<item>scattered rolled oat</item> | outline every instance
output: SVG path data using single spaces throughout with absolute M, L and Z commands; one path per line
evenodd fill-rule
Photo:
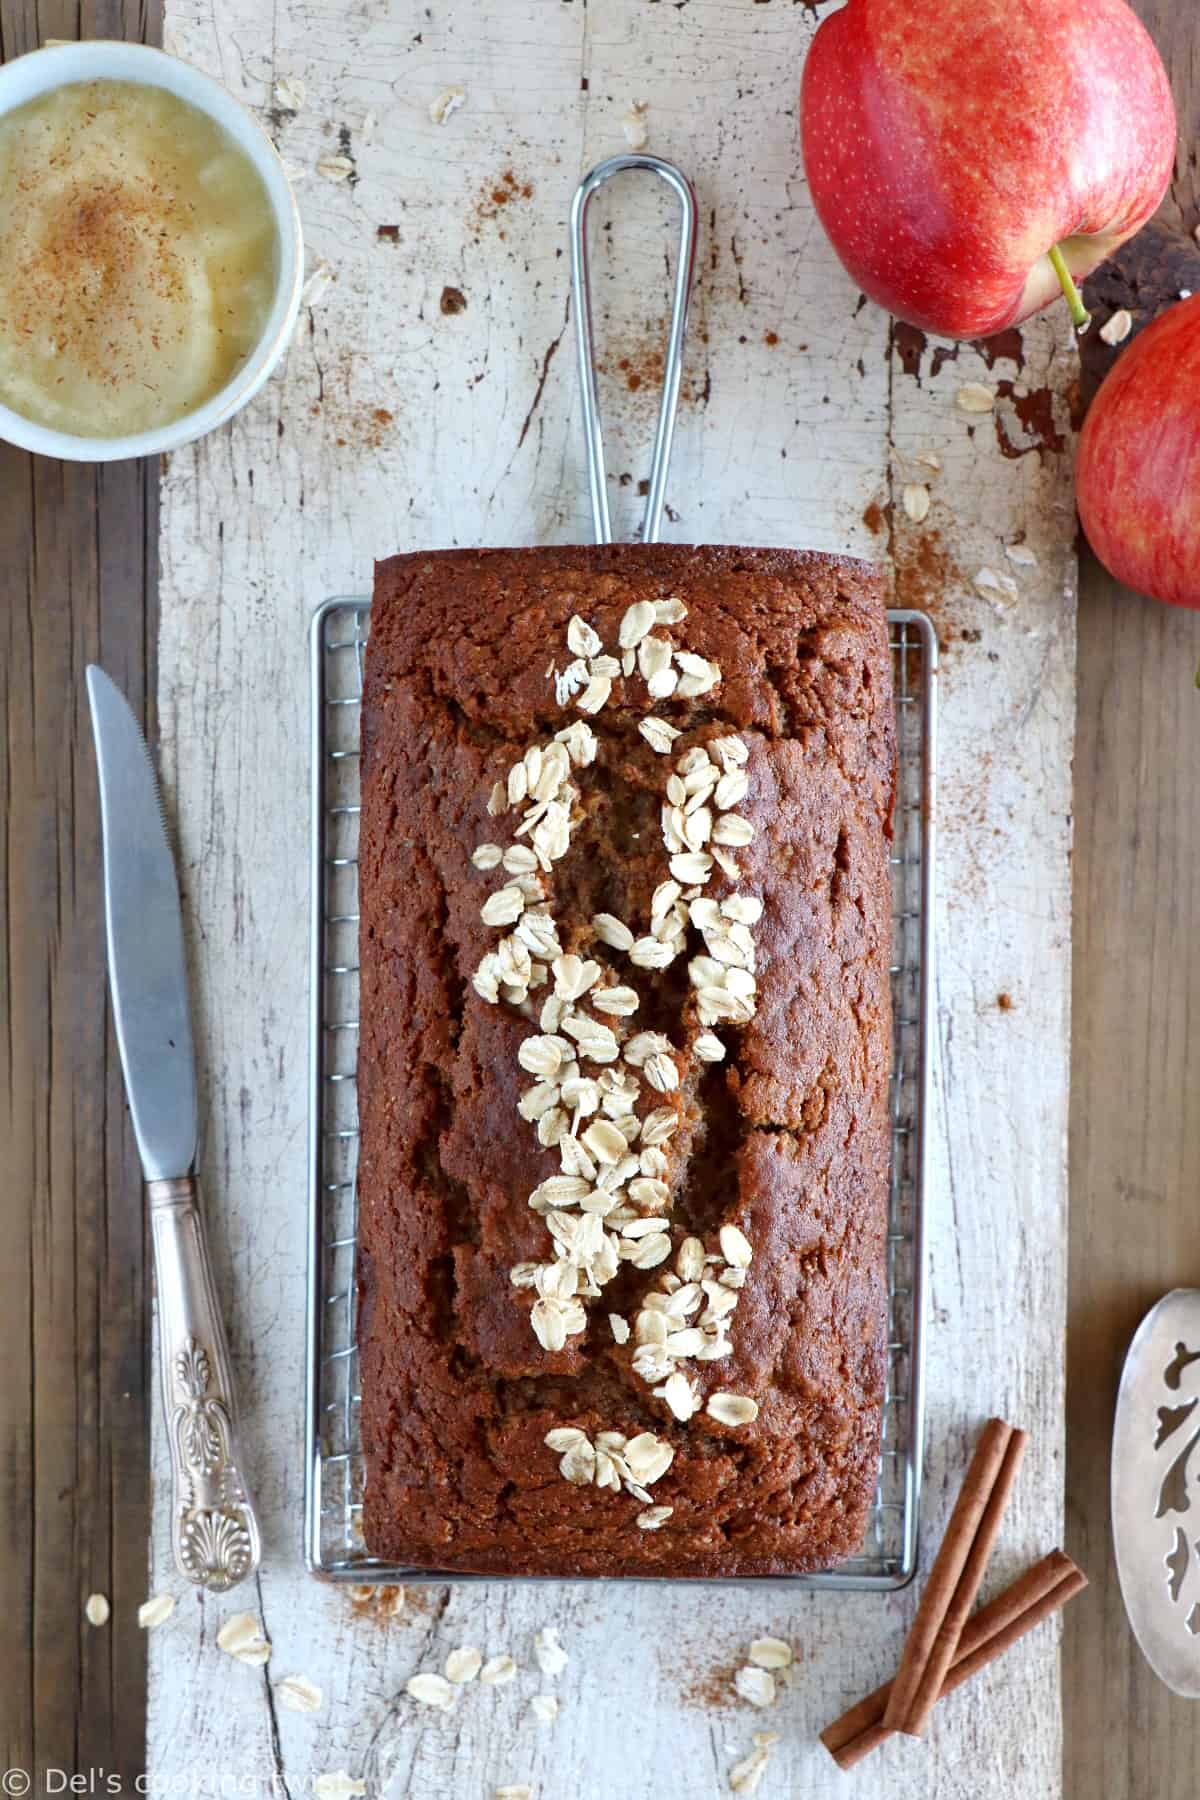
M 576 658 L 560 674 L 552 664 L 549 672 L 554 681 L 556 701 L 561 706 L 567 705 L 577 692 L 586 684 L 588 673 L 586 664 L 581 658 Z
M 629 1323 L 620 1315 L 615 1313 L 609 1313 L 609 1322 L 614 1342 L 619 1345 L 623 1345 L 628 1342 L 630 1331 Z
M 989 599 L 1001 603 L 1017 598 L 1020 591 L 1016 580 L 1011 576 L 994 570 L 986 566 L 977 571 L 974 577 L 974 584 L 977 590 Z
M 735 1690 L 739 1697 L 760 1708 L 765 1708 L 773 1704 L 776 1697 L 776 1687 L 772 1674 L 766 1669 L 747 1664 L 737 1670 L 734 1680 Z
M 558 1700 L 552 1695 L 539 1694 L 532 1697 L 529 1704 L 529 1712 L 533 1721 L 540 1726 L 551 1725 L 555 1720 L 559 1710 Z
M 930 511 L 931 499 L 929 489 L 922 483 L 907 483 L 902 490 L 902 504 L 909 519 L 916 523 L 921 523 L 926 519 Z
M 109 1619 L 111 1610 L 108 1600 L 103 1594 L 93 1593 L 86 1598 L 84 1613 L 88 1623 L 95 1627 L 103 1626 Z
M 652 630 L 656 622 L 656 612 L 652 602 L 640 601 L 633 603 L 626 611 L 619 626 L 618 641 L 620 649 L 635 649 Z
M 500 865 L 503 855 L 501 847 L 497 843 L 485 842 L 478 845 L 471 855 L 471 861 L 476 870 L 487 871 L 492 870 Z
M 655 1396 L 664 1400 L 675 1418 L 684 1424 L 700 1409 L 700 1400 L 697 1390 L 681 1370 L 675 1369 L 661 1387 L 653 1389 Z M 668 1355 L 679 1357 L 698 1355 L 704 1347 L 704 1333 L 693 1328 L 670 1334 L 663 1348 Z
M 1101 329 L 1099 335 L 1106 344 L 1114 347 L 1126 341 L 1132 332 L 1133 322 L 1131 313 L 1126 309 L 1120 309 L 1111 315 Z
M 593 675 L 588 680 L 583 692 L 578 696 L 576 703 L 580 710 L 592 715 L 598 713 L 612 696 L 612 679 L 604 675 Z
M 660 754 L 668 754 L 675 740 L 679 734 L 677 729 L 655 716 L 651 715 L 644 718 L 639 722 L 638 728 L 641 735 L 654 751 Z
M 985 414 L 993 411 L 996 399 L 995 390 L 980 383 L 966 383 L 959 388 L 956 395 L 956 403 L 960 410 L 969 414 Z
M 641 1142 L 643 1146 L 657 1147 L 668 1142 L 678 1128 L 679 1120 L 674 1110 L 670 1107 L 656 1109 L 645 1117 L 642 1126 Z
M 766 1636 L 751 1641 L 749 1652 L 749 1661 L 756 1666 L 772 1671 L 789 1667 L 793 1660 L 793 1653 L 789 1644 L 785 1641 L 775 1637 Z
M 700 1239 L 690 1236 L 682 1241 L 676 1256 L 676 1270 L 679 1277 L 684 1283 L 694 1283 L 699 1281 L 704 1272 L 705 1264 L 705 1256 L 703 1244 Z
M 646 1488 L 666 1473 L 674 1458 L 674 1449 L 670 1444 L 650 1433 L 642 1433 L 629 1440 L 624 1449 L 625 1458 L 634 1481 Z
M 466 98 L 465 90 L 457 86 L 445 88 L 429 105 L 429 115 L 432 123 L 439 125 L 445 124 L 452 114 L 465 104 Z
M 525 897 L 521 889 L 514 884 L 509 884 L 491 894 L 480 909 L 480 917 L 485 924 L 492 926 L 501 926 L 515 923 L 525 908 Z
M 299 1713 L 311 1713 L 319 1710 L 323 1702 L 323 1691 L 303 1675 L 284 1677 L 274 1688 L 277 1700 L 287 1709 Z
M 612 1166 L 618 1164 L 627 1153 L 627 1145 L 623 1134 L 615 1125 L 605 1119 L 597 1119 L 583 1133 L 582 1141 L 600 1164 Z
M 350 158 L 340 153 L 327 153 L 317 160 L 316 169 L 318 174 L 332 182 L 339 183 L 347 181 L 355 172 L 355 165 Z
M 313 1777 L 313 1792 L 318 1800 L 354 1800 L 367 1795 L 366 1781 L 351 1777 L 345 1769 Z
M 1038 559 L 1035 552 L 1025 543 L 1016 543 L 1005 547 L 1005 553 L 1009 560 L 1018 566 L 1027 567 L 1038 567 Z
M 707 882 L 712 870 L 712 858 L 708 853 L 701 851 L 685 851 L 672 856 L 669 860 L 669 866 L 673 877 L 683 885 L 701 885 Z
M 713 844 L 722 844 L 737 848 L 746 847 L 752 842 L 757 832 L 752 822 L 737 813 L 727 812 L 719 817 L 712 831 Z
M 719 1235 L 720 1250 L 725 1259 L 731 1266 L 744 1268 L 750 1265 L 752 1258 L 752 1247 L 744 1233 L 735 1224 L 726 1224 L 720 1228 Z
M 602 652 L 602 642 L 595 629 L 578 615 L 573 615 L 567 626 L 567 646 L 575 657 L 590 658 Z
M 630 948 L 630 959 L 636 967 L 652 970 L 665 968 L 674 960 L 675 952 L 671 943 L 663 941 L 652 936 L 646 936 L 637 940 Z
M 732 1767 L 729 1774 L 729 1783 L 731 1791 L 735 1793 L 752 1793 L 757 1790 L 767 1765 L 767 1753 L 756 1749 Z
M 757 1790 L 768 1763 L 770 1749 L 778 1740 L 778 1733 L 755 1733 L 753 1739 L 754 1747 L 748 1756 L 734 1765 L 729 1774 L 731 1792 L 739 1793 L 752 1793 Z
M 138 1613 L 138 1626 L 142 1629 L 153 1629 L 164 1623 L 171 1616 L 176 1604 L 175 1596 L 165 1592 L 153 1596 L 139 1606 Z
M 717 665 L 698 655 L 685 651 L 675 651 L 675 661 L 681 671 L 675 692 L 682 698 L 694 698 L 705 694 L 720 682 L 721 672 Z
M 675 1091 L 679 1086 L 679 1074 L 677 1066 L 671 1057 L 662 1052 L 649 1057 L 644 1066 L 644 1074 L 649 1085 L 658 1093 L 664 1094 Z
M 660 1505 L 647 1508 L 637 1515 L 636 1522 L 639 1529 L 649 1531 L 660 1529 L 672 1516 L 674 1509 L 671 1505 Z
M 333 279 L 332 270 L 327 262 L 321 260 L 315 266 L 302 287 L 299 302 L 301 308 L 314 306 L 320 303 Z
M 609 947 L 626 952 L 632 950 L 635 941 L 633 932 L 621 921 L 613 915 L 606 913 L 600 913 L 593 916 L 592 925 L 597 937 Z
M 436 1673 L 427 1671 L 417 1673 L 406 1681 L 406 1692 L 420 1704 L 443 1710 L 451 1709 L 454 1699 L 454 1687 L 446 1678 Z
M 708 1415 L 718 1422 L 733 1427 L 753 1422 L 758 1416 L 758 1404 L 752 1398 L 722 1391 L 711 1394 L 705 1408 Z
M 262 1634 L 258 1619 L 248 1611 L 232 1615 L 221 1627 L 217 1635 L 217 1646 L 232 1658 L 249 1666 L 262 1666 L 268 1661 L 271 1653 L 271 1645 Z
M 645 148 L 648 141 L 648 132 L 645 120 L 647 106 L 645 102 L 633 101 L 622 121 L 622 128 L 627 142 L 631 150 L 639 151 Z
M 486 1660 L 480 1672 L 479 1679 L 482 1685 L 505 1685 L 517 1675 L 517 1666 L 513 1658 L 508 1653 L 500 1653 Z
M 567 1336 L 581 1333 L 586 1327 L 586 1314 L 580 1301 L 573 1299 L 564 1301 L 552 1296 L 544 1296 L 534 1304 L 530 1316 L 533 1331 L 542 1348 L 555 1355 L 565 1348 Z
M 306 85 L 300 77 L 293 75 L 283 75 L 276 80 L 273 91 L 276 105 L 284 111 L 297 113 L 305 106 L 307 99 Z
M 636 989 L 626 985 L 616 985 L 610 988 L 601 989 L 594 994 L 592 1003 L 596 1010 L 613 1015 L 623 1017 L 631 1016 L 638 1009 L 639 999 Z
M 566 1666 L 569 1659 L 567 1654 L 558 1641 L 557 1628 L 548 1625 L 536 1634 L 534 1642 L 535 1655 L 542 1673 L 552 1678 L 560 1674 Z
M 480 1674 L 483 1660 L 480 1651 L 472 1646 L 464 1646 L 450 1652 L 445 1661 L 444 1670 L 446 1680 L 455 1685 L 463 1685 L 472 1681 Z
M 653 677 L 670 669 L 673 653 L 671 644 L 667 639 L 653 635 L 648 635 L 637 645 L 636 658 L 637 667 L 648 683 Z

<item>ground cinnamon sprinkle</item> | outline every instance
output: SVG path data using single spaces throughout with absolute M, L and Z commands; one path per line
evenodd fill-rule
M 23 335 L 48 330 L 54 334 L 59 353 L 75 357 L 81 366 L 112 387 L 139 378 L 139 359 L 125 337 L 148 335 L 153 349 L 184 340 L 184 320 L 164 332 L 164 325 L 146 326 L 155 308 L 179 312 L 185 299 L 184 280 L 168 245 L 177 210 L 175 200 L 154 187 L 148 195 L 135 188 L 85 179 L 60 181 L 56 174 L 49 200 L 46 235 L 40 247 L 19 264 L 21 301 L 8 312 L 15 329 Z M 38 206 L 47 181 L 36 173 L 20 185 L 30 205 Z M 114 331 L 102 329 L 102 311 L 112 318 L 114 300 L 118 308 Z
M 686 1707 L 708 1711 L 723 1709 L 733 1710 L 737 1703 L 733 1683 L 739 1663 L 735 1660 L 725 1664 L 698 1669 L 691 1680 L 683 1688 L 679 1697 Z
M 484 183 L 480 190 L 469 222 L 477 232 L 487 222 L 502 216 L 513 203 L 531 199 L 534 193 L 533 183 L 515 172 L 510 166 L 498 176 Z
M 615 384 L 621 392 L 622 418 L 635 423 L 641 423 L 657 414 L 663 384 L 668 326 L 666 318 L 652 320 L 642 327 L 614 327 L 601 312 L 597 330 L 602 349 L 596 365 L 602 382 Z M 685 365 L 680 391 L 680 405 L 684 410 L 707 398 L 698 388 L 692 371 Z M 628 396 L 637 396 L 631 405 Z

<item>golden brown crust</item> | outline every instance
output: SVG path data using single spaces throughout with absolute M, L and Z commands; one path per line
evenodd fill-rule
M 858 1548 L 875 1482 L 885 1363 L 885 1245 L 888 1168 L 890 893 L 887 867 L 894 763 L 890 670 L 881 580 L 867 564 L 788 551 L 624 546 L 398 556 L 377 566 L 365 700 L 361 860 L 360 1283 L 366 1540 L 373 1554 L 413 1566 L 539 1573 L 705 1575 L 795 1573 L 832 1565 Z M 689 617 L 661 634 L 721 665 L 715 693 L 659 708 L 692 744 L 734 729 L 749 747 L 750 792 L 738 809 L 756 826 L 741 885 L 766 901 L 756 937 L 758 1010 L 749 1024 L 725 1031 L 727 1062 L 691 1068 L 679 1095 L 682 1125 L 673 1146 L 672 1224 L 711 1241 L 722 1222 L 741 1225 L 755 1250 L 725 1361 L 697 1364 L 698 1387 L 753 1396 L 760 1410 L 753 1424 L 727 1428 L 701 1412 L 681 1425 L 630 1368 L 631 1349 L 613 1344 L 606 1313 L 633 1309 L 649 1278 L 625 1267 L 561 1353 L 544 1352 L 529 1329 L 530 1298 L 507 1279 L 513 1263 L 546 1256 L 546 1228 L 526 1196 L 559 1166 L 515 1111 L 526 1077 L 515 1052 L 537 1024 L 478 997 L 469 978 L 494 939 L 478 909 L 497 882 L 469 862 L 476 843 L 505 837 L 485 809 L 491 788 L 525 747 L 581 715 L 557 704 L 548 666 L 564 667 L 566 623 L 578 612 L 611 644 L 632 601 L 681 595 Z M 587 829 L 548 878 L 556 914 L 587 948 L 593 912 L 642 919 L 664 870 L 658 815 L 664 766 L 635 729 L 648 704 L 641 681 L 627 681 L 592 721 L 602 752 L 584 782 Z M 635 1498 L 566 1483 L 543 1437 L 558 1425 L 657 1434 L 676 1450 L 651 1497 L 675 1510 L 663 1530 L 637 1530 Z M 658 1028 L 692 1031 L 670 970 L 657 983 Z

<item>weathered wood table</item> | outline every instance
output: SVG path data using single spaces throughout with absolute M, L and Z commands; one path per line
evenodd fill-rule
M 469 1796 L 528 1781 L 536 1793 L 720 1794 L 756 1730 L 779 1733 L 760 1792 L 836 1794 L 844 1781 L 814 1741 L 819 1725 L 890 1670 L 915 1598 L 583 1586 L 414 1588 L 399 1613 L 314 1583 L 301 1568 L 307 977 L 307 621 L 322 598 L 366 588 L 374 555 L 425 545 L 578 540 L 588 533 L 564 257 L 566 212 L 577 177 L 639 127 L 698 184 L 704 229 L 671 502 L 670 537 L 846 548 L 893 561 L 897 602 L 930 610 L 943 638 L 937 1108 L 932 1220 L 926 1542 L 936 1537 L 979 1419 L 998 1410 L 1030 1427 L 1034 1444 L 997 1560 L 1008 1571 L 1062 1538 L 1075 560 L 1069 448 L 1079 359 L 1057 316 L 979 350 L 936 347 L 860 302 L 815 226 L 794 144 L 795 84 L 814 18 L 780 1 L 453 6 L 280 4 L 266 32 L 252 0 L 181 0 L 167 9 L 165 41 L 261 112 L 298 179 L 314 278 L 286 365 L 231 430 L 174 456 L 162 474 L 160 619 L 141 601 L 153 551 L 128 523 L 154 517 L 140 471 L 61 472 L 6 453 L 4 617 L 8 640 L 7 888 L 6 1071 L 14 1304 L 0 1320 L 9 1381 L 0 1398 L 18 1454 L 5 1498 L 12 1656 L 35 1656 L 4 1712 L 12 1760 L 140 1767 L 137 1601 L 176 1582 L 167 1557 L 165 1461 L 157 1417 L 151 1573 L 140 1565 L 138 1496 L 147 1402 L 139 1332 L 146 1294 L 135 1189 L 111 1058 L 103 1094 L 94 820 L 76 677 L 89 656 L 153 695 L 194 945 L 213 1230 L 263 1512 L 267 1555 L 259 1583 L 220 1602 L 188 1595 L 150 1641 L 146 1769 L 164 1788 L 306 1794 L 316 1774 L 370 1768 L 373 1794 Z M 854 1779 L 866 1795 L 1189 1795 L 1193 1714 L 1165 1703 L 1132 1650 L 1107 1569 L 1103 1467 L 1116 1355 L 1143 1302 L 1192 1273 L 1170 1254 L 1200 1145 L 1185 1129 L 1187 934 L 1200 846 L 1191 788 L 1158 762 L 1194 739 L 1188 696 L 1196 625 L 1118 595 L 1093 572 L 1081 694 L 1082 915 L 1075 981 L 1087 1033 L 1076 1059 L 1076 1443 L 1079 1552 L 1101 1588 L 1076 1606 L 1065 1786 L 1057 1635 L 1046 1628 L 946 1709 L 926 1747 L 896 1742 Z M 649 436 L 666 301 L 666 208 L 635 185 L 606 199 L 594 245 L 615 504 L 629 529 Z M 404 1697 L 404 1680 L 464 1642 L 517 1658 L 518 1680 L 430 1713 Z M 734 1699 L 728 1674 L 763 1631 L 796 1645 L 797 1679 L 767 1714 Z M 220 1621 L 249 1606 L 275 1647 L 265 1670 L 237 1665 L 215 1648 Z M 321 1711 L 302 1717 L 277 1704 L 273 1684 L 299 1672 L 324 1690 Z M 73 1621 L 89 1588 L 114 1597 L 113 1627 L 78 1638 Z M 571 1660 L 552 1683 L 538 1672 L 531 1639 L 553 1624 Z M 1178 1734 L 1172 1750 L 1134 1738 L 1137 1691 Z M 37 41 L 22 7 L 0 0 L 6 55 Z M 531 1694 L 559 1697 L 553 1726 L 529 1721 Z M 993 390 L 993 412 L 963 409 L 968 383 Z M 455 86 L 464 102 L 438 125 L 430 103 Z M 1123 1277 L 1119 1226 L 1140 1262 L 1136 1283 Z M 84 28 L 140 29 L 135 11 Z M 71 732 L 44 716 L 68 694 Z

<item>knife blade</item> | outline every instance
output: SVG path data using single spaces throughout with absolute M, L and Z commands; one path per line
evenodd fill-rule
M 127 701 L 104 671 L 93 665 L 86 672 L 99 775 L 109 976 L 116 1033 L 139 1153 L 147 1181 L 185 1175 L 194 1165 L 197 1143 L 196 1077 L 179 891 L 156 778 L 147 747 Z
M 251 1574 L 260 1561 L 260 1527 L 243 1478 L 232 1367 L 214 1283 L 196 1174 L 198 1103 L 179 890 L 157 783 L 147 746 L 127 702 L 106 674 L 93 664 L 86 677 L 96 747 L 101 807 L 109 979 L 117 1039 L 146 1186 L 155 1266 L 160 1379 L 172 1464 L 171 1544 L 178 1570 L 187 1580 L 216 1592 L 226 1591 Z

